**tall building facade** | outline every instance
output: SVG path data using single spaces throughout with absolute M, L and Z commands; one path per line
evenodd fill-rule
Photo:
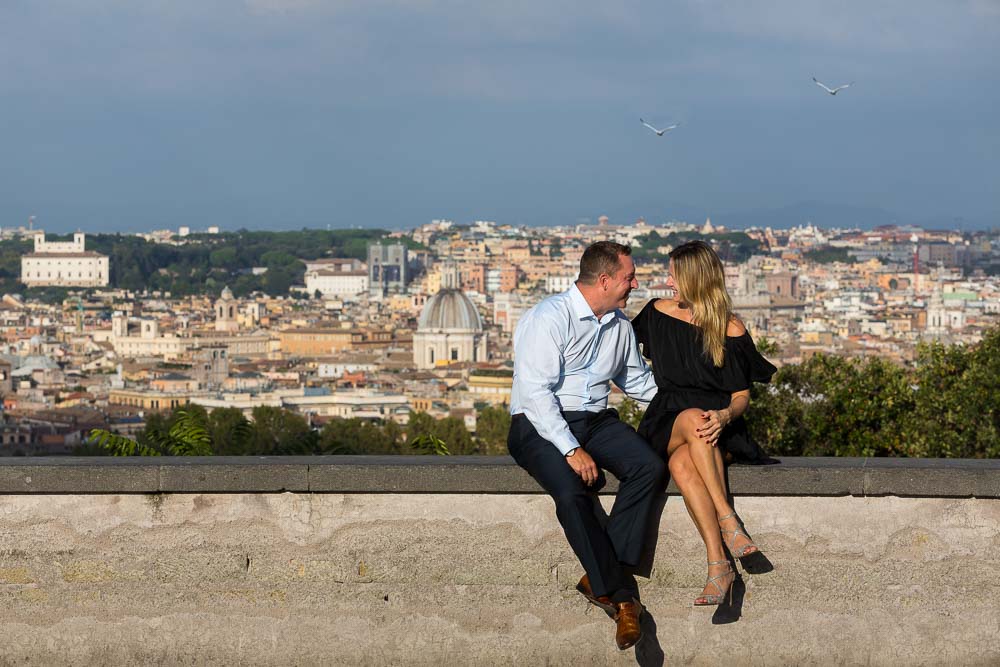
M 368 259 L 369 293 L 373 296 L 382 296 L 389 292 L 404 292 L 409 282 L 408 254 L 406 246 L 402 244 L 393 244 L 387 245 L 373 244 L 368 246 Z

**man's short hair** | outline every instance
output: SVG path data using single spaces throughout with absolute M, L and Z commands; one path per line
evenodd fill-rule
M 612 276 L 617 272 L 621 265 L 620 256 L 630 256 L 632 251 L 629 246 L 609 241 L 600 241 L 589 246 L 584 252 L 581 258 L 579 275 L 578 280 L 585 284 L 594 284 L 602 273 Z

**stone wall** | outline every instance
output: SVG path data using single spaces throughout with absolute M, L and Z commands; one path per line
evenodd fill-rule
M 648 579 L 640 578 L 647 636 L 636 648 L 620 653 L 613 644 L 614 624 L 573 590 L 581 572 L 555 519 L 552 503 L 509 459 L 320 457 L 174 460 L 24 459 L 0 464 L 0 664 L 514 665 L 701 664 L 991 665 L 1000 663 L 1000 462 L 969 462 L 788 459 L 778 465 L 730 469 L 736 506 L 773 566 L 744 573 L 732 604 L 717 609 L 690 607 L 705 581 L 704 550 L 678 496 L 666 497 Z M 614 483 L 601 500 L 610 509 Z

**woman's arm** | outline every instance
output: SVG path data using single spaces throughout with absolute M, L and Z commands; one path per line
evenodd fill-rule
M 732 393 L 729 407 L 718 410 L 706 410 L 700 415 L 706 422 L 696 430 L 701 437 L 713 445 L 717 443 L 723 429 L 734 420 L 743 415 L 750 403 L 750 391 L 747 389 Z

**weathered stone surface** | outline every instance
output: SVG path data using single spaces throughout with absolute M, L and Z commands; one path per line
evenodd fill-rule
M 309 489 L 314 492 L 367 493 L 531 493 L 542 491 L 537 483 L 508 457 L 451 456 L 447 457 L 425 456 L 323 456 L 314 458 L 309 465 Z
M 853 458 L 789 457 L 782 459 L 776 459 L 777 463 L 769 465 L 735 465 L 727 468 L 731 492 L 738 495 L 800 495 L 803 489 L 810 489 L 809 495 L 825 496 L 864 495 L 864 478 L 863 474 L 866 458 Z
M 996 576 L 1000 534 L 1000 502 L 995 500 L 880 497 L 737 497 L 737 509 L 775 567 L 771 573 L 743 575 L 735 609 L 691 608 L 691 601 L 705 583 L 705 552 L 680 498 L 669 498 L 654 526 L 659 540 L 649 579 L 640 579 L 648 636 L 636 649 L 620 653 L 613 645 L 613 623 L 572 590 L 581 571 L 556 522 L 552 500 L 540 494 L 179 494 L 7 495 L 0 502 L 0 664 L 91 665 L 175 664 L 352 665 L 550 664 L 555 665 L 710 664 L 759 665 L 984 665 L 1000 663 L 1000 577 Z M 609 511 L 615 498 L 604 496 L 603 507 Z
M 1000 460 L 959 460 L 874 458 L 866 460 L 864 494 L 876 496 L 887 495 L 937 497 L 967 497 L 1000 498 Z
M 140 493 L 155 492 L 159 484 L 158 469 L 151 459 L 69 458 L 50 458 L 10 458 L 0 462 L 0 493 L 8 494 L 13 493 Z
M 271 492 L 308 490 L 308 464 L 296 461 L 301 457 L 288 457 L 293 460 L 286 461 L 279 457 L 197 457 L 196 461 L 176 463 L 173 459 L 159 467 L 159 491 L 167 493 L 214 492 Z
M 202 492 L 267 493 L 283 491 L 325 493 L 439 493 L 542 494 L 540 486 L 508 457 L 432 457 L 319 456 L 315 457 L 264 457 L 88 458 L 66 459 L 42 458 L 8 459 L 0 461 L 0 493 L 179 493 Z M 730 490 L 737 496 L 883 496 L 1000 498 L 1000 460 L 957 460 L 810 458 L 783 458 L 773 465 L 729 467 Z M 617 480 L 608 474 L 603 495 L 617 492 Z M 677 489 L 671 482 L 667 492 L 677 496 Z

